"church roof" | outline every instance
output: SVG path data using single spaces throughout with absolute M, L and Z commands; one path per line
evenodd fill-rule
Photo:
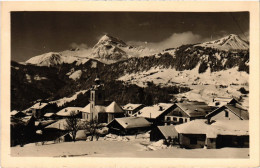
M 123 113 L 124 112 L 122 108 L 114 101 L 107 107 L 106 108 L 106 112 L 109 113 Z
M 106 107 L 107 106 L 100 105 L 96 105 L 95 108 L 96 112 L 100 112 L 115 113 L 124 113 L 123 109 L 114 101 L 110 104 L 110 105 Z M 82 112 L 89 113 L 90 113 L 90 102 L 88 105 L 82 108 Z

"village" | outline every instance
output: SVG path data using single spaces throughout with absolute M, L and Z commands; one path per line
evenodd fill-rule
M 102 146 L 102 142 L 109 141 L 117 142 L 119 152 L 121 142 L 138 142 L 147 151 L 152 151 L 164 149 L 167 150 L 174 146 L 180 149 L 203 149 L 205 150 L 227 148 L 249 148 L 249 114 L 246 108 L 242 107 L 240 103 L 235 98 L 215 97 L 210 104 L 200 102 L 184 100 L 180 100 L 170 103 L 160 103 L 149 106 L 138 104 L 129 103 L 121 106 L 115 101 L 109 101 L 105 99 L 104 90 L 104 85 L 97 75 L 95 83 L 90 90 L 90 96 L 89 103 L 84 107 L 67 107 L 59 111 L 55 111 L 54 105 L 47 102 L 39 102 L 24 111 L 17 111 L 15 110 L 11 112 L 11 149 L 19 150 L 26 147 L 27 144 L 34 144 L 35 147 L 42 146 L 49 146 L 50 149 L 52 145 L 78 141 L 83 145 L 89 143 L 97 143 Z

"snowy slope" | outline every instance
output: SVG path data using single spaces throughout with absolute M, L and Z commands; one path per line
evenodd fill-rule
M 219 97 L 234 97 L 239 98 L 242 94 L 237 90 L 243 86 L 247 91 L 249 88 L 248 82 L 249 80 L 249 75 L 245 72 L 238 72 L 237 67 L 226 70 L 216 72 L 212 72 L 208 69 L 205 73 L 198 73 L 199 64 L 197 67 L 191 70 L 178 71 L 173 68 L 167 68 L 169 69 L 159 67 L 155 68 L 151 68 L 150 70 L 136 73 L 122 75 L 118 80 L 124 81 L 130 84 L 136 84 L 141 87 L 147 87 L 147 82 L 152 82 L 157 85 L 164 87 L 165 86 L 172 86 L 177 85 L 190 87 L 192 90 L 188 92 L 181 94 L 177 95 L 177 97 L 185 97 L 191 100 L 197 101 L 201 101 L 209 103 L 213 97 L 221 96 Z M 248 107 L 248 97 L 245 97 L 243 104 L 244 106 Z
M 79 79 L 80 79 L 81 75 L 82 75 L 82 71 L 80 70 L 78 70 L 74 72 L 68 77 L 71 79 L 75 80 L 75 81 Z
M 69 97 L 65 97 L 54 101 L 49 102 L 52 104 L 53 103 L 57 104 L 58 107 L 60 107 L 64 105 L 64 104 L 72 101 L 77 99 L 77 96 L 80 94 L 84 94 L 89 90 L 83 90 L 76 92 L 73 96 Z
M 247 42 L 242 39 L 237 35 L 233 34 L 231 34 L 227 36 L 217 40 L 208 42 L 206 42 L 195 46 L 209 47 L 216 48 L 222 50 L 247 50 L 249 49 L 249 45 L 248 42 Z

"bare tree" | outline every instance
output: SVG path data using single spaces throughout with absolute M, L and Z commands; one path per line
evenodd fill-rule
M 99 123 L 97 119 L 94 119 L 90 121 L 85 121 L 84 125 L 84 129 L 88 132 L 90 133 L 91 137 L 91 141 L 93 141 L 95 135 L 97 141 L 99 137 L 99 133 L 98 129 L 102 128 L 103 126 Z
M 81 119 L 77 118 L 77 113 L 74 111 L 73 110 L 70 114 L 70 116 L 66 119 L 66 123 L 67 123 L 65 126 L 66 130 L 70 131 L 71 132 L 73 141 L 75 142 L 76 138 L 76 134 L 79 129 L 81 125 L 80 124 L 80 120 Z

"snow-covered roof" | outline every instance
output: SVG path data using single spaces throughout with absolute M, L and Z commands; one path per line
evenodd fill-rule
M 206 123 L 206 120 L 194 120 L 189 122 L 175 126 L 175 130 L 176 129 L 178 133 L 185 134 L 203 134 L 207 135 L 208 138 L 216 138 L 218 134 L 219 135 L 235 135 L 240 136 L 245 135 L 249 135 L 249 121 L 247 120 L 219 120 L 210 125 Z
M 192 102 L 194 103 L 176 103 L 177 106 L 190 117 L 195 117 L 204 116 L 208 113 L 214 110 L 215 108 L 209 106 L 205 104 L 199 102 L 197 103 Z
M 45 128 L 51 129 L 55 129 L 66 130 L 66 126 L 67 124 L 66 119 L 63 119 L 59 120 L 57 122 L 53 123 L 50 125 L 49 125 L 46 127 Z
M 143 105 L 144 104 L 135 104 L 129 103 L 127 104 L 123 106 L 122 105 L 123 110 L 134 110 L 139 107 Z
M 151 106 L 149 106 L 145 107 L 140 110 L 140 114 L 138 111 L 137 117 L 142 117 L 156 119 L 158 117 L 167 110 L 175 104 L 169 103 L 161 103 Z
M 106 108 L 106 112 L 109 113 L 124 113 L 123 109 L 114 101 L 107 107 Z
M 211 117 L 221 112 L 226 109 L 228 109 L 233 113 L 240 118 L 244 120 L 249 120 L 249 115 L 248 111 L 243 108 L 241 108 L 243 107 L 237 104 L 231 105 L 232 104 L 228 104 L 223 106 L 222 106 L 216 109 L 210 113 L 205 116 L 206 117 Z
M 95 107 L 95 111 L 98 112 L 114 113 L 124 113 L 123 109 L 114 101 L 110 104 L 110 105 L 106 107 L 107 106 L 100 105 L 96 105 Z M 83 107 L 81 111 L 86 113 L 90 113 L 90 102 L 87 106 Z
M 43 116 L 46 117 L 50 117 L 54 115 L 56 113 L 47 113 Z
M 45 106 L 49 104 L 47 103 L 39 103 L 41 102 L 35 104 L 31 107 L 29 108 L 34 109 L 41 109 L 45 107 Z
M 19 112 L 17 110 L 13 110 L 12 112 L 11 110 L 11 116 L 13 116 L 17 114 Z
M 145 118 L 135 117 L 125 117 L 121 118 L 116 118 L 108 124 L 108 128 L 111 123 L 116 121 L 117 122 L 124 128 L 126 129 L 133 128 L 147 127 L 151 126 L 151 123 L 146 120 Z
M 164 126 L 158 126 L 158 128 L 165 138 L 172 137 L 170 138 L 178 137 L 178 132 L 176 130 L 174 125 L 168 125 Z
M 224 105 L 226 105 L 232 102 L 232 101 L 236 103 L 238 103 L 238 100 L 234 99 L 236 98 L 224 97 L 217 97 L 213 99 L 214 100 L 207 105 L 212 106 L 216 106 L 220 107 Z
M 74 111 L 77 115 L 80 111 L 81 113 L 82 107 L 67 107 L 61 110 L 57 113 L 56 114 L 56 115 L 61 116 L 70 116 L 71 112 L 73 112 Z

